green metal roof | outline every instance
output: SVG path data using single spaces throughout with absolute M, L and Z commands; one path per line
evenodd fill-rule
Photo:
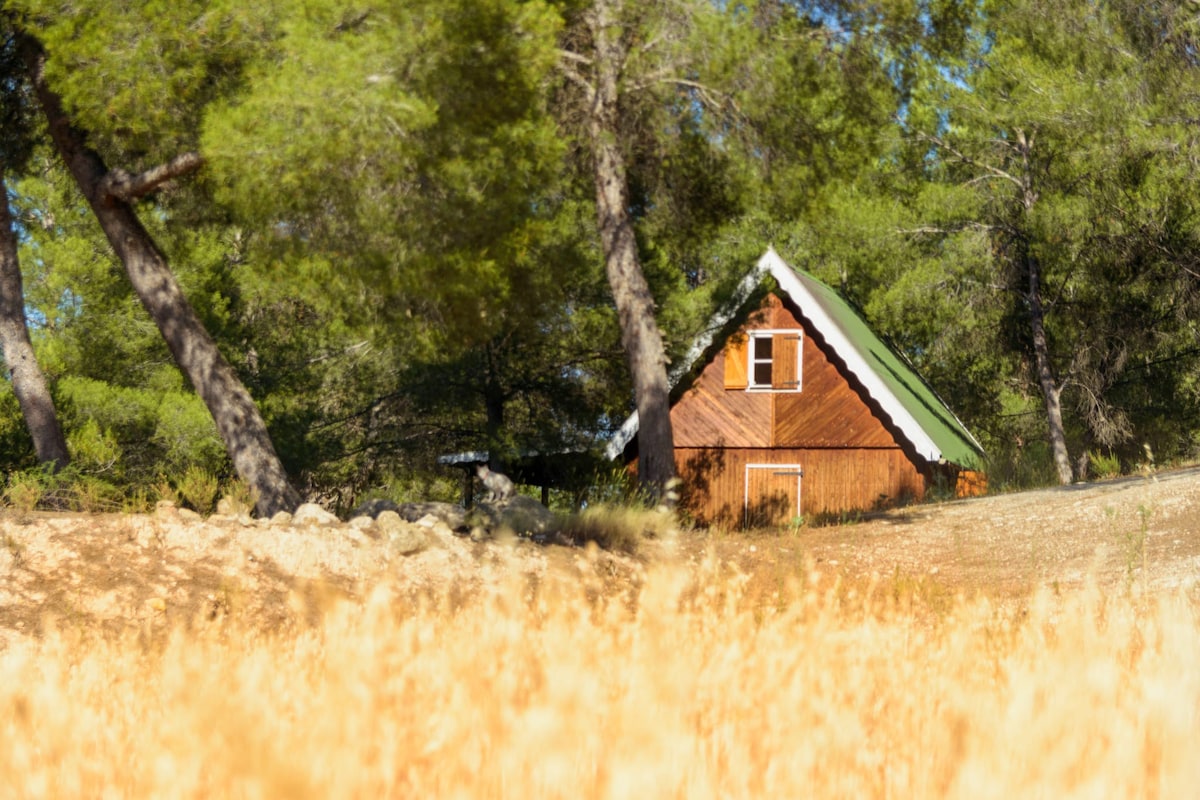
M 934 462 L 945 461 L 967 468 L 982 469 L 984 460 L 983 449 L 958 418 L 902 357 L 877 336 L 854 308 L 833 289 L 806 272 L 788 265 L 771 249 L 758 261 L 759 272 L 771 274 L 784 292 L 860 382 L 922 456 Z

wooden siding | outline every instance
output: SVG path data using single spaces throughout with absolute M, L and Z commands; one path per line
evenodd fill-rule
M 752 448 L 698 448 L 676 447 L 677 468 L 684 482 L 682 507 L 701 524 L 739 526 L 743 523 L 746 504 L 746 464 L 800 465 L 804 473 L 800 483 L 799 513 L 810 519 L 823 515 L 856 510 L 873 510 L 924 497 L 927 481 L 899 448 L 866 449 Z M 751 497 L 749 506 L 756 515 L 772 516 L 774 524 L 783 524 L 791 513 L 783 509 L 773 494 L 767 497 Z
M 896 436 L 819 344 L 813 332 L 776 295 L 769 295 L 727 346 L 706 365 L 694 383 L 672 406 L 677 468 L 684 481 L 682 506 L 701 524 L 743 525 L 748 511 L 753 523 L 783 526 L 800 514 L 808 519 L 848 511 L 878 509 L 925 496 L 928 479 L 904 451 Z M 746 391 L 746 331 L 763 330 L 798 331 L 801 349 L 800 392 Z M 794 475 L 780 474 L 799 467 L 804 472 L 797 491 Z M 756 468 L 747 473 L 747 465 L 779 465 L 780 469 Z M 727 358 L 740 361 L 726 373 Z
M 762 447 L 770 445 L 771 427 L 771 393 L 724 389 L 725 352 L 721 351 L 704 369 L 696 381 L 671 408 L 671 419 L 676 447 L 726 446 L 731 447 Z
M 692 386 L 672 406 L 671 417 L 676 447 L 865 447 L 874 448 L 898 446 L 894 437 L 806 331 L 801 336 L 801 392 L 749 392 L 745 390 L 746 349 L 744 331 L 760 329 L 803 329 L 803 323 L 773 295 L 768 296 L 759 312 L 732 339 L 732 345 L 723 349 L 706 365 Z
M 898 447 L 897 441 L 816 342 L 812 335 L 804 335 L 803 341 L 802 381 L 800 393 L 773 395 L 775 405 L 772 445 L 779 447 Z M 791 314 L 785 307 L 780 313 Z

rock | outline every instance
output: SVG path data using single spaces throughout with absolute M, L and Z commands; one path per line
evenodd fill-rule
M 350 514 L 350 518 L 361 517 L 367 517 L 373 519 L 377 518 L 379 514 L 385 511 L 395 511 L 399 509 L 399 504 L 387 499 L 378 498 L 367 500 L 359 504 Z
M 390 549 L 403 556 L 414 554 L 426 548 L 428 542 L 423 532 L 411 524 L 404 524 L 403 528 L 387 533 L 386 538 Z
M 410 555 L 424 549 L 429 543 L 422 529 L 412 523 L 404 521 L 397 512 L 390 510 L 383 510 L 375 520 L 374 525 L 382 534 L 390 549 L 401 555 Z
M 401 503 L 395 510 L 404 521 L 415 522 L 426 516 L 431 515 L 443 521 L 453 530 L 468 530 L 469 526 L 466 522 L 466 513 L 461 506 L 442 502 Z
M 175 503 L 170 500 L 159 500 L 155 505 L 155 515 L 161 517 L 176 517 L 178 509 Z
M 384 510 L 376 518 L 374 523 L 385 536 L 400 529 L 408 524 L 400 516 L 395 510 Z
M 499 517 L 499 528 L 507 528 L 522 536 L 541 536 L 549 533 L 558 527 L 558 517 L 549 509 L 537 501 L 522 494 L 518 494 L 502 506 L 493 507 L 492 512 Z
M 327 526 L 341 523 L 338 517 L 315 503 L 304 503 L 298 507 L 292 516 L 291 524 L 299 526 Z
M 348 523 L 351 528 L 358 530 L 367 530 L 375 526 L 375 521 L 370 515 L 361 515 L 359 516 L 352 516 Z
M 269 524 L 274 527 L 279 526 L 286 526 L 291 524 L 293 520 L 293 516 L 290 512 L 284 511 L 279 511 L 269 519 Z

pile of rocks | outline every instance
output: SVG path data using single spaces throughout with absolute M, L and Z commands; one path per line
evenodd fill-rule
M 514 535 L 538 542 L 558 541 L 559 517 L 534 499 L 519 495 L 493 504 L 481 503 L 470 509 L 444 502 L 415 502 L 401 503 L 380 499 L 366 501 L 353 510 L 346 521 L 317 504 L 305 502 L 292 513 L 281 511 L 269 519 L 253 519 L 248 508 L 235 506 L 231 501 L 221 500 L 214 519 L 235 521 L 245 527 L 270 528 L 344 528 L 349 533 L 387 542 L 390 551 L 400 555 L 410 555 L 420 552 L 430 545 L 430 538 L 467 537 L 476 542 L 495 538 L 500 535 Z M 201 520 L 200 515 L 164 500 L 157 509 L 159 517 L 169 516 L 184 520 Z

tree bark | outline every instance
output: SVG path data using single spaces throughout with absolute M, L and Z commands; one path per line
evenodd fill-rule
M 626 166 L 620 146 L 619 77 L 626 54 L 615 18 L 615 0 L 596 0 L 591 22 L 594 47 L 594 82 L 588 121 L 596 189 L 598 224 L 608 279 L 618 314 L 622 343 L 629 363 L 639 421 L 638 438 L 639 479 L 669 501 L 672 493 L 663 491 L 676 475 L 666 360 L 661 334 L 655 321 L 655 304 L 641 268 L 630 211 Z
M 174 358 L 208 408 L 237 473 L 257 495 L 256 511 L 264 517 L 282 510 L 293 511 L 301 499 L 290 484 L 254 402 L 190 306 L 163 255 L 129 203 L 104 190 L 109 171 L 98 154 L 87 146 L 84 134 L 72 125 L 59 96 L 46 84 L 43 71 L 44 52 L 38 42 L 27 35 L 21 37 L 21 51 L 57 151 L 88 202 L 118 258 L 123 263 L 134 290 L 159 329 Z
M 1068 453 L 1062 415 L 1061 398 L 1061 387 L 1054 373 L 1045 327 L 1045 313 L 1042 297 L 1041 264 L 1031 252 L 1027 242 L 1022 240 L 1020 253 L 1027 281 L 1025 297 L 1027 305 L 1038 381 L 1043 395 L 1047 414 L 1048 432 L 1053 459 L 1061 485 L 1072 483 L 1073 474 Z M 1014 144 L 1021 158 L 1022 170 L 1020 181 L 1022 209 L 1026 217 L 1031 213 L 1038 199 L 1038 192 L 1034 185 L 1030 154 L 1034 144 L 1034 135 L 1017 128 Z
M 0 344 L 5 362 L 11 373 L 12 385 L 33 443 L 38 461 L 56 472 L 68 465 L 69 457 L 66 443 L 44 375 L 37 362 L 27 327 L 18 252 L 18 244 L 8 203 L 6 186 L 2 169 L 0 169 L 0 248 Z
M 1053 372 L 1044 322 L 1044 311 L 1041 294 L 1040 267 L 1035 258 L 1026 254 L 1026 268 L 1028 272 L 1028 289 L 1026 295 L 1037 375 L 1044 399 L 1047 414 L 1048 430 L 1052 453 L 1060 484 L 1065 485 L 1072 483 L 1073 475 L 1067 448 L 1061 408 L 1061 389 Z

